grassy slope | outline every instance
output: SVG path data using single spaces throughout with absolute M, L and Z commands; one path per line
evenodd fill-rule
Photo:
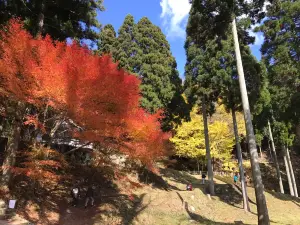
M 231 184 L 232 179 L 219 178 L 215 180 L 216 195 L 210 201 L 205 193 L 205 185 L 201 184 L 199 176 L 193 176 L 186 173 L 170 169 L 161 169 L 162 181 L 161 177 L 155 176 L 149 180 L 157 180 L 155 187 L 145 186 L 136 190 L 132 199 L 118 191 L 110 189 L 106 189 L 101 191 L 104 195 L 101 199 L 96 197 L 96 206 L 88 209 L 83 209 L 83 199 L 78 208 L 69 207 L 64 196 L 57 203 L 45 201 L 43 202 L 54 206 L 45 210 L 41 207 L 31 210 L 22 211 L 21 215 L 35 224 L 48 225 L 95 225 L 99 224 L 104 225 L 130 224 L 139 225 L 174 225 L 178 224 L 182 225 L 191 224 L 257 224 L 257 220 L 254 190 L 250 186 L 248 189 L 249 198 L 252 203 L 250 203 L 252 213 L 246 213 L 242 208 L 242 197 L 240 191 Z M 294 199 L 287 195 L 283 195 L 273 192 L 265 192 L 266 196 L 271 220 L 271 224 L 285 224 L 300 225 L 300 199 Z M 185 191 L 185 184 L 192 183 L 195 189 L 190 192 Z M 127 182 L 123 183 L 122 190 L 128 190 L 132 188 Z
M 257 219 L 256 210 L 254 189 L 249 187 L 248 192 L 250 200 L 251 213 L 245 213 L 242 208 L 242 199 L 238 189 L 233 188 L 231 184 L 225 183 L 216 179 L 216 195 L 210 201 L 204 193 L 204 185 L 201 186 L 200 177 L 195 176 L 169 169 L 164 169 L 162 172 L 166 181 L 171 185 L 171 189 L 168 191 L 156 189 L 149 189 L 139 190 L 140 194 L 146 194 L 143 199 L 143 206 L 147 206 L 134 218 L 134 224 L 159 224 L 163 225 L 188 224 L 257 224 Z M 282 195 L 272 192 L 266 194 L 270 217 L 272 221 L 271 224 L 292 224 L 296 225 L 300 224 L 300 209 L 300 201 L 292 198 L 287 195 Z M 192 182 L 195 188 L 192 192 L 184 191 L 186 182 Z

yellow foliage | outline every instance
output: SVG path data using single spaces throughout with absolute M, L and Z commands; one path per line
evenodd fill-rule
M 231 114 L 226 112 L 224 106 L 217 105 L 216 113 L 209 119 L 209 132 L 210 144 L 211 156 L 221 161 L 224 168 L 232 168 L 236 167 L 236 162 L 232 162 L 232 155 L 231 153 L 235 144 L 234 133 L 233 131 L 232 118 Z M 187 122 L 183 122 L 181 126 L 176 129 L 176 133 L 174 137 L 169 140 L 174 144 L 177 156 L 182 156 L 197 159 L 201 159 L 205 158 L 206 152 L 205 147 L 205 143 L 203 123 L 203 119 L 201 114 L 197 114 L 197 110 L 195 108 L 191 113 L 191 121 Z M 245 134 L 245 126 L 242 114 L 241 113 L 237 113 L 238 126 L 240 134 Z

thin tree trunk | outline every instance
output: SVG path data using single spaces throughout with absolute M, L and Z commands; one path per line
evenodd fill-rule
M 292 162 L 290 155 L 289 149 L 287 147 L 287 155 L 290 168 L 292 177 L 293 184 L 294 188 L 295 196 L 298 197 L 298 192 L 297 185 L 296 181 L 293 167 Z
M 298 193 L 297 186 L 294 173 L 293 167 L 291 161 L 289 150 L 287 147 L 287 158 L 291 174 L 292 182 L 293 184 L 295 197 L 298 197 Z
M 272 150 L 270 146 L 270 143 L 268 139 L 268 148 L 270 156 L 271 161 L 273 161 Z
M 247 92 L 244 74 L 239 44 L 235 19 L 234 17 L 232 24 L 232 28 L 234 40 L 236 60 L 237 60 L 237 66 L 239 79 L 239 83 L 241 94 L 244 114 L 248 139 L 248 142 L 251 160 L 252 173 L 255 191 L 257 207 L 258 221 L 259 225 L 270 225 L 268 210 L 264 193 L 264 187 L 262 182 L 262 178 L 259 164 L 258 159 L 258 155 L 256 147 L 256 142 L 252 122 Z
M 203 119 L 204 127 L 205 142 L 206 152 L 207 165 L 208 177 L 208 182 L 210 195 L 214 195 L 215 194 L 214 190 L 214 186 L 213 173 L 211 156 L 210 149 L 209 141 L 208 126 L 207 117 L 206 106 L 206 102 L 205 97 L 203 97 L 202 106 Z
M 295 196 L 294 193 L 294 189 L 292 181 L 291 176 L 289 165 L 287 157 L 287 148 L 284 146 L 282 146 L 283 150 L 282 148 L 284 155 L 283 155 L 286 171 L 287 176 L 290 192 L 291 196 Z
M 281 176 L 279 164 L 277 158 L 276 150 L 275 148 L 272 132 L 270 123 L 268 120 L 268 124 L 269 136 L 272 146 L 273 156 L 276 168 L 277 176 L 279 182 L 280 190 L 281 193 L 284 194 L 284 190 Z
M 261 146 L 258 146 L 259 151 L 260 155 L 260 158 L 262 158 L 262 155 Z
M 44 14 L 45 8 L 45 4 L 44 0 L 41 0 L 40 5 L 40 12 L 38 16 L 38 24 L 37 24 L 38 26 L 37 35 L 42 35 L 43 30 L 44 26 L 44 18 L 45 18 Z
M 243 162 L 242 158 L 241 147 L 239 141 L 239 137 L 237 124 L 235 110 L 233 106 L 232 111 L 232 115 L 234 131 L 235 138 L 236 144 L 237 152 L 239 167 L 240 175 L 241 179 L 241 183 L 243 198 L 243 207 L 245 211 L 250 211 L 250 208 L 248 200 L 246 184 L 245 181 L 244 170 L 242 160 Z
M 197 160 L 197 164 L 198 174 L 200 174 L 200 163 L 198 158 Z

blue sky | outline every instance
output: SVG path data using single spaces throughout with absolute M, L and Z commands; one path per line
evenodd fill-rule
M 186 59 L 184 47 L 185 35 L 185 28 L 190 7 L 188 0 L 104 0 L 105 11 L 98 14 L 98 19 L 102 25 L 112 24 L 117 31 L 122 24 L 126 15 L 130 14 L 134 16 L 136 22 L 144 16 L 149 18 L 152 22 L 154 24 L 160 27 L 166 36 L 170 44 L 172 53 L 176 59 L 180 75 L 183 79 L 184 67 Z M 251 48 L 254 55 L 260 60 L 260 54 L 259 49 L 263 40 L 260 34 L 255 34 L 256 38 L 256 43 Z

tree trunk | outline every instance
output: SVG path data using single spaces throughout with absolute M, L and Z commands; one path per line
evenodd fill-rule
M 8 139 L 7 146 L 5 152 L 5 156 L 3 164 L 2 183 L 2 185 L 8 187 L 9 182 L 11 177 L 12 172 L 12 168 L 15 164 L 16 158 L 16 153 L 18 149 L 20 140 L 21 129 L 21 125 L 19 122 L 18 124 L 14 124 L 12 129 L 12 133 Z
M 260 157 L 261 159 L 262 157 L 262 155 L 261 146 L 258 146 Z
M 15 164 L 16 160 L 16 154 L 18 150 L 20 141 L 21 133 L 21 128 L 23 120 L 24 107 L 22 103 L 18 102 L 15 111 L 16 113 L 14 121 L 12 124 L 11 133 L 9 137 L 8 136 L 8 140 L 4 155 L 4 159 L 3 163 L 2 168 L 3 169 L 1 182 L 2 186 L 6 187 L 7 188 L 9 184 L 11 178 L 12 172 L 12 168 Z
M 234 36 L 235 53 L 237 62 L 237 66 L 239 79 L 239 83 L 241 94 L 243 107 L 244 115 L 246 126 L 248 141 L 249 148 L 251 160 L 252 173 L 255 191 L 257 207 L 258 221 L 259 225 L 270 225 L 268 210 L 265 198 L 264 191 L 264 187 L 262 182 L 262 178 L 259 164 L 258 159 L 258 155 L 256 147 L 256 142 L 252 122 L 247 92 L 244 74 L 239 44 L 235 19 L 234 17 L 232 24 L 233 38 Z
M 271 161 L 273 162 L 272 149 L 271 150 L 269 139 L 268 142 L 268 148 Z
M 197 171 L 199 175 L 200 173 L 200 163 L 198 158 L 197 161 L 197 167 L 198 171 Z
M 236 145 L 237 151 L 238 161 L 239 165 L 239 169 L 240 173 L 242 190 L 243 198 L 243 207 L 245 211 L 250 211 L 250 208 L 248 200 L 247 191 L 245 180 L 243 164 L 242 161 L 243 161 L 242 158 L 241 147 L 239 141 L 239 137 L 237 124 L 235 110 L 236 109 L 232 108 L 232 115 L 234 131 Z
M 37 35 L 42 35 L 43 30 L 44 26 L 44 21 L 45 15 L 44 17 L 45 8 L 45 4 L 44 0 L 41 0 L 40 3 L 40 11 L 38 17 L 38 24 L 37 24 L 38 26 Z
M 287 147 L 287 158 L 291 174 L 292 183 L 293 183 L 295 197 L 298 197 L 298 193 L 297 186 L 294 173 L 293 167 L 291 161 L 289 150 Z
M 276 150 L 275 148 L 272 132 L 270 123 L 268 120 L 268 124 L 269 136 L 271 142 L 273 154 L 273 156 L 276 168 L 277 176 L 279 182 L 280 190 L 281 193 L 284 194 L 283 184 L 282 181 L 279 165 L 277 158 Z
M 292 181 L 291 176 L 289 165 L 287 157 L 287 148 L 284 146 L 282 146 L 283 150 L 282 148 L 284 154 L 283 156 L 286 169 L 286 171 L 289 187 L 291 196 L 295 196 L 294 193 L 294 189 Z
M 204 126 L 205 143 L 206 151 L 207 166 L 208 176 L 208 182 L 210 195 L 215 195 L 214 188 L 213 172 L 212 167 L 212 163 L 210 149 L 209 141 L 208 126 L 206 108 L 206 104 L 205 97 L 203 97 L 202 105 L 202 109 Z

